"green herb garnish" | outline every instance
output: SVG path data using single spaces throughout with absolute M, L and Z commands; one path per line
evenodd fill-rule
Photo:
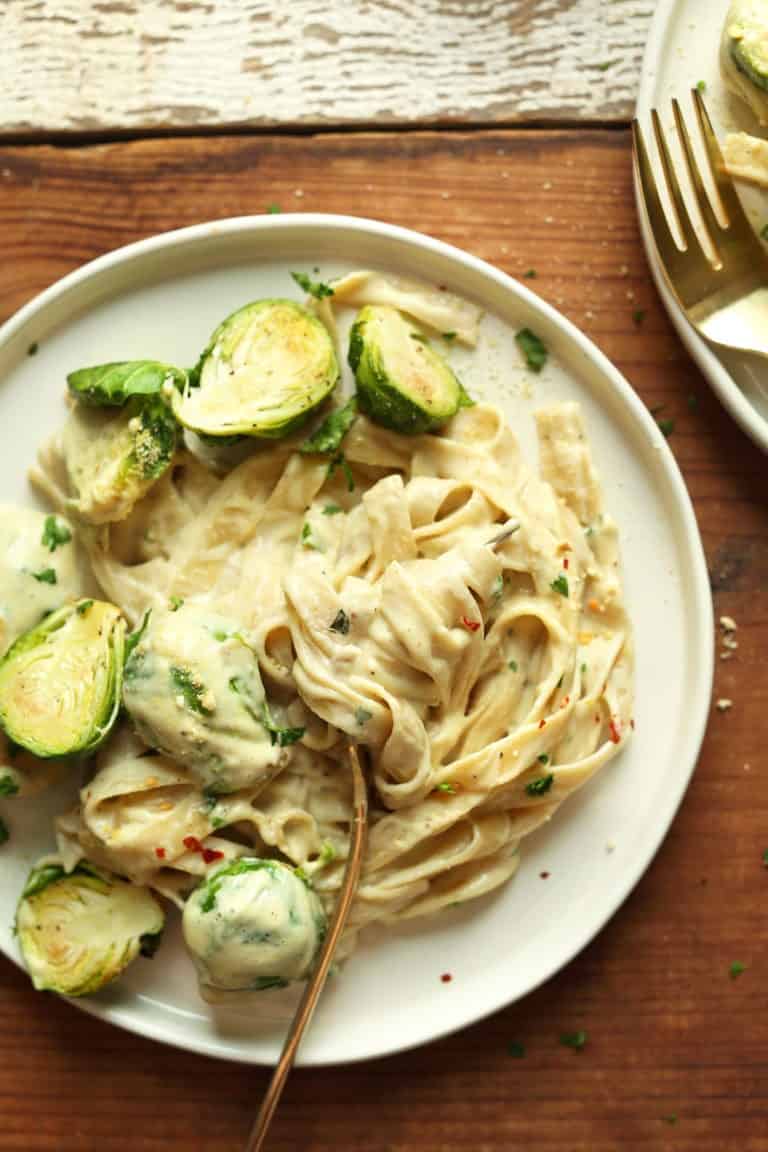
M 534 268 L 530 268 L 523 274 L 523 278 L 530 279 L 537 278 L 537 272 Z
M 57 585 L 57 576 L 56 571 L 52 568 L 46 568 L 32 574 L 35 580 L 42 583 L 53 585 Z
M 514 672 L 518 672 L 518 663 L 512 658 L 508 663 L 508 668 Z
M 324 840 L 321 846 L 319 861 L 322 866 L 329 863 L 336 859 L 337 853 L 332 843 L 328 840 Z
M 633 312 L 632 317 L 633 322 L 636 327 L 641 327 L 644 321 L 647 312 L 643 309 L 638 309 Z
M 85 616 L 93 605 L 95 601 L 92 599 L 87 599 L 78 603 L 76 607 L 76 613 L 80 616 Z
M 176 612 L 184 603 L 184 599 L 176 595 L 174 595 L 169 598 L 168 609 L 172 612 Z
M 8 841 L 9 837 L 9 831 L 7 826 L 4 821 L 0 817 L 0 845 L 4 844 Z
M 672 1113 L 661 1116 L 663 1122 L 671 1126 L 673 1126 L 677 1123 L 678 1117 L 676 1113 Z
M 699 80 L 696 85 L 697 91 L 703 94 L 707 89 L 707 85 L 705 80 Z
M 730 964 L 729 973 L 731 979 L 736 979 L 746 970 L 746 966 L 742 963 L 737 961 Z
M 456 338 L 457 334 L 455 331 L 448 331 L 442 333 L 442 339 L 449 343 L 453 342 Z
M 768 223 L 761 229 L 760 235 L 763 240 L 768 241 Z
M 347 490 L 352 493 L 355 489 L 355 481 L 350 467 L 346 459 L 342 453 L 340 453 L 332 459 L 329 465 L 327 474 L 329 479 L 332 478 L 337 468 L 341 468 L 347 483 Z
M 671 418 L 659 418 L 656 422 L 663 435 L 668 439 L 674 430 L 675 424 L 674 420 Z
M 321 513 L 326 516 L 334 516 L 343 512 L 343 509 L 338 504 L 330 503 L 324 506 Z
M 36 355 L 39 349 L 39 345 L 36 341 L 31 343 L 28 347 L 27 351 L 27 355 L 31 357 Z
M 342 441 L 355 419 L 358 411 L 356 399 L 353 395 L 342 407 L 336 409 L 330 413 L 315 432 L 301 444 L 299 451 L 305 454 L 337 454 Z
M 358 707 L 355 712 L 355 719 L 358 725 L 363 725 L 367 723 L 367 721 L 371 719 L 373 714 L 368 710 L 362 707 Z
M 528 328 L 524 328 L 515 334 L 515 340 L 523 356 L 528 367 L 535 373 L 540 373 L 548 358 L 548 350 L 539 337 Z
M 564 1033 L 560 1034 L 560 1041 L 561 1045 L 578 1050 L 583 1049 L 586 1043 L 587 1035 L 585 1031 L 576 1031 L 578 1032 Z
M 543 765 L 545 765 L 549 762 L 549 758 L 548 754 L 541 754 L 537 756 L 537 760 Z
M 271 203 L 266 206 L 266 213 L 271 214 L 278 214 L 282 212 L 282 209 L 280 205 L 276 203 Z
M 72 535 L 70 531 L 66 526 L 59 523 L 56 516 L 50 515 L 45 518 L 43 533 L 41 539 L 41 544 L 48 547 L 50 552 L 54 552 L 58 546 L 67 543 L 72 540 Z
M 525 785 L 525 792 L 530 796 L 540 796 L 549 792 L 554 780 L 554 774 L 551 773 L 546 776 L 538 778 Z
M 307 274 L 300 272 L 291 272 L 291 276 L 298 286 L 314 298 L 320 300 L 334 295 L 334 289 L 321 281 L 313 281 Z
M 5 774 L 0 779 L 0 796 L 9 796 L 17 794 L 19 791 L 19 785 L 10 774 Z
M 302 529 L 301 536 L 301 542 L 302 546 L 308 549 L 323 552 L 323 546 L 312 538 L 312 526 L 307 522 L 305 522 Z
M 511 1056 L 517 1059 L 521 1059 L 525 1057 L 526 1053 L 525 1047 L 521 1042 L 513 1041 L 508 1044 L 508 1051 Z
M 567 576 L 562 572 L 557 578 L 552 581 L 550 586 L 552 590 L 567 598 L 569 595 L 569 586 Z
M 330 625 L 330 629 L 344 635 L 348 635 L 350 628 L 350 618 L 342 608 L 337 613 Z
M 442 782 L 435 786 L 434 791 L 449 794 L 456 794 L 456 787 L 449 782 Z

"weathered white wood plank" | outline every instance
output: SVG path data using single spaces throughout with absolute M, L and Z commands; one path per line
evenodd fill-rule
M 626 119 L 633 105 L 643 46 L 653 8 L 651 0 L 0 0 L 0 133 L 170 129 L 235 125 L 272 126 L 392 125 L 442 121 L 473 123 L 552 119 L 581 121 Z

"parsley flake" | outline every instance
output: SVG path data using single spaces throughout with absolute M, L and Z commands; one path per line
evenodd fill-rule
M 52 568 L 41 569 L 39 572 L 33 572 L 32 575 L 37 582 L 53 585 L 57 585 L 57 576 L 56 571 Z
M 358 725 L 363 725 L 367 723 L 367 721 L 371 719 L 373 714 L 368 710 L 362 707 L 358 707 L 355 712 L 355 719 Z
M 336 851 L 332 843 L 325 839 L 322 843 L 319 858 L 319 864 L 324 865 L 328 864 L 334 861 L 337 855 Z
M 205 687 L 190 669 L 179 666 L 170 666 L 169 675 L 173 686 L 182 698 L 185 705 L 192 711 L 200 715 L 210 715 L 212 710 L 203 704 L 203 697 L 206 691 Z
M 334 516 L 343 512 L 343 509 L 338 504 L 330 503 L 324 506 L 321 513 L 326 516 Z
M 511 1041 L 508 1046 L 508 1052 L 513 1058 L 520 1059 L 524 1058 L 526 1054 L 526 1050 L 524 1045 L 517 1041 Z
M 530 268 L 523 274 L 523 278 L 530 279 L 537 278 L 537 272 L 534 268 Z
M 297 285 L 314 298 L 320 300 L 334 295 L 334 289 L 327 284 L 320 281 L 314 281 L 305 273 L 293 271 L 290 275 Z
M 645 319 L 646 313 L 645 309 L 638 309 L 633 312 L 632 317 L 633 322 L 636 327 L 641 327 Z
M 280 205 L 276 203 L 271 203 L 266 206 L 266 214 L 278 214 L 282 212 L 282 209 Z
M 79 602 L 76 607 L 76 613 L 80 616 L 85 616 L 93 605 L 95 601 L 92 599 L 86 599 Z
M 730 965 L 729 972 L 731 979 L 736 979 L 746 970 L 746 966 L 742 962 L 735 961 Z
M 9 796 L 17 794 L 19 791 L 19 785 L 10 774 L 5 774 L 0 779 L 0 796 Z
M 9 837 L 9 832 L 7 826 L 4 821 L 0 818 L 0 845 L 4 844 L 8 841 Z
M 552 590 L 567 598 L 569 595 L 569 586 L 567 576 L 562 572 L 557 578 L 552 581 L 550 586 Z
M 323 550 L 320 544 L 312 538 L 312 526 L 307 522 L 305 522 L 302 529 L 301 536 L 301 542 L 302 546 L 308 549 L 318 551 L 323 551 Z
M 540 373 L 548 358 L 548 351 L 545 345 L 537 335 L 528 328 L 524 328 L 516 333 L 515 340 L 523 356 L 528 367 L 535 373 Z
M 169 598 L 169 602 L 168 607 L 169 611 L 176 612 L 184 603 L 184 599 L 178 596 L 174 595 Z
M 337 468 L 341 468 L 347 483 L 347 489 L 351 494 L 355 489 L 355 481 L 350 467 L 343 453 L 339 453 L 331 461 L 328 467 L 327 477 L 331 480 Z
M 585 1031 L 581 1030 L 575 1032 L 560 1034 L 560 1044 L 564 1046 L 578 1050 L 583 1049 L 586 1043 L 587 1035 Z
M 659 418 L 656 422 L 663 435 L 667 438 L 671 435 L 675 427 L 675 421 L 671 418 Z
M 72 534 L 66 525 L 60 523 L 55 515 L 50 515 L 45 518 L 43 533 L 41 539 L 41 544 L 48 547 L 49 552 L 54 552 L 58 546 L 69 542 L 72 538 Z
M 537 760 L 543 765 L 545 765 L 549 762 L 549 758 L 548 754 L 543 753 L 537 756 Z
M 448 331 L 442 333 L 442 339 L 448 343 L 452 343 L 456 338 L 458 334 L 454 331 Z
M 702 94 L 707 90 L 707 86 L 706 81 L 702 80 L 697 81 L 696 87 L 698 92 Z
M 350 621 L 349 617 L 343 609 L 340 608 L 330 625 L 330 629 L 344 635 L 348 635 L 350 628 Z
M 763 851 L 762 861 L 764 866 L 768 869 L 768 849 Z
M 508 663 L 508 668 L 514 672 L 518 672 L 518 663 L 512 658 Z
M 435 786 L 434 791 L 449 794 L 456 794 L 456 787 L 449 782 L 442 782 Z
M 525 792 L 530 796 L 540 796 L 549 792 L 554 781 L 554 774 L 551 773 L 546 776 L 538 778 L 525 785 Z
M 761 229 L 760 235 L 763 240 L 768 241 L 768 223 Z
M 678 1117 L 676 1113 L 672 1113 L 661 1116 L 663 1122 L 671 1126 L 673 1126 L 677 1123 Z

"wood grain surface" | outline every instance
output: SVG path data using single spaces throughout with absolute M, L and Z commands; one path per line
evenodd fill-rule
M 277 1152 L 768 1152 L 768 871 L 761 859 L 768 846 L 768 675 L 768 530 L 766 461 L 723 412 L 680 346 L 655 296 L 638 236 L 631 194 L 629 137 L 625 131 L 607 130 L 160 140 L 85 148 L 0 148 L 0 318 L 80 262 L 132 239 L 195 221 L 265 209 L 345 211 L 395 221 L 452 241 L 518 275 L 533 267 L 538 278 L 525 282 L 579 323 L 623 370 L 645 402 L 676 422 L 669 441 L 694 499 L 710 566 L 717 614 L 731 614 L 739 625 L 733 659 L 717 662 L 716 696 L 732 699 L 731 711 L 714 712 L 692 786 L 659 855 L 620 912 L 578 959 L 527 999 L 450 1038 L 413 1052 L 344 1069 L 299 1070 L 291 1080 L 270 1141 Z M 221 1064 L 124 1034 L 51 997 L 33 993 L 25 976 L 0 960 L 0 1151 L 5 1152 L 238 1152 L 267 1077 L 264 1070 Z M 558 1035 L 579 1028 L 588 1033 L 582 1052 L 561 1046 Z M 735 980 L 728 973 L 734 960 L 747 967 Z M 512 1041 L 525 1045 L 524 1059 L 509 1053 Z
M 359 0 L 199 0 L 5 0 L 0 6 L 0 133 L 135 131 L 229 125 L 332 125 L 442 122 L 481 123 L 527 119 L 626 119 L 634 103 L 643 48 L 653 8 L 652 0 Z

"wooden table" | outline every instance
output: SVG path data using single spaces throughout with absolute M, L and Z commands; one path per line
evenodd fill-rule
M 714 710 L 699 764 L 685 803 L 659 855 L 621 911 L 580 958 L 532 996 L 458 1035 L 411 1053 L 344 1069 L 298 1071 L 290 1082 L 269 1146 L 277 1152 L 630 1152 L 768 1152 L 768 867 L 768 770 L 764 750 L 768 734 L 766 461 L 724 413 L 681 347 L 658 303 L 641 247 L 632 203 L 627 99 L 612 124 L 551 127 L 479 127 L 464 129 L 351 131 L 202 133 L 193 127 L 211 124 L 210 110 L 175 118 L 169 137 L 92 144 L 79 137 L 55 147 L 43 139 L 74 127 L 71 105 L 34 126 L 6 114 L 0 152 L 0 320 L 62 274 L 97 254 L 151 233 L 211 218 L 261 211 L 274 202 L 286 212 L 320 210 L 373 216 L 438 235 L 517 275 L 534 267 L 533 287 L 583 328 L 620 367 L 647 404 L 675 421 L 670 441 L 693 497 L 708 557 L 717 615 L 730 614 L 739 625 L 734 658 L 717 662 L 715 696 L 733 700 L 730 711 Z M 33 993 L 24 975 L 2 960 L 0 977 L 0 1152 L 237 1151 L 267 1079 L 267 1073 L 178 1052 L 117 1031 L 56 1000 Z M 577 0 L 559 4 L 564 28 L 598 6 Z M 474 4 L 478 10 L 516 10 L 521 18 L 558 4 Z M 587 1047 L 575 1052 L 557 1043 L 560 1032 L 585 1028 Z M 64 5 L 11 1 L 11 20 Z M 133 3 L 92 4 L 120 24 Z M 634 11 L 638 29 L 652 6 L 622 1 L 608 10 Z M 113 137 L 125 124 L 117 115 L 94 126 L 100 137 Z M 333 22 L 324 5 L 304 0 L 293 7 Z M 455 12 L 461 6 L 436 0 L 422 8 Z M 193 5 L 177 3 L 179 20 L 192 19 Z M 510 1054 L 511 1041 L 526 1045 L 523 1060 Z M 728 972 L 734 961 L 747 969 L 735 979 Z M 254 14 L 271 6 L 250 0 Z

